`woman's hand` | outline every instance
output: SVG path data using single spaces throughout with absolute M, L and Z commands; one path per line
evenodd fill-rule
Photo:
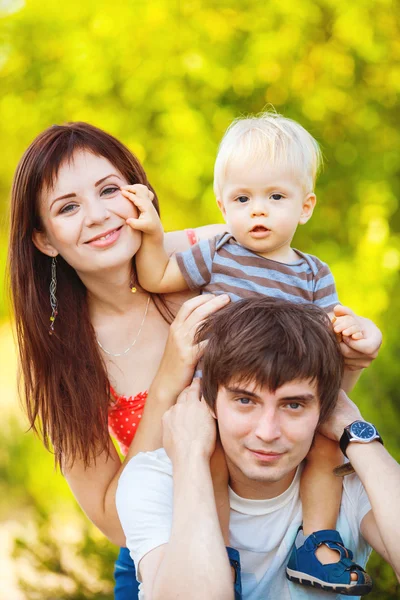
M 180 309 L 170 329 L 163 357 L 152 387 L 156 385 L 161 387 L 164 396 L 166 390 L 176 398 L 186 386 L 191 383 L 195 367 L 203 353 L 206 341 L 199 344 L 194 344 L 194 337 L 198 328 L 207 317 L 229 303 L 229 295 L 217 295 L 205 294 L 191 299 L 185 302 Z

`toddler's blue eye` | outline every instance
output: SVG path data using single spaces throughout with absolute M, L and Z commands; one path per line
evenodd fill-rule
M 279 200 L 283 198 L 283 195 L 282 194 L 276 193 L 271 196 L 271 198 L 275 200 Z
M 249 201 L 247 200 L 249 200 L 247 196 L 239 196 L 237 199 L 238 202 L 241 203 L 245 203 Z

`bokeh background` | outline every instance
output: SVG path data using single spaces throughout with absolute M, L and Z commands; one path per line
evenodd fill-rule
M 353 395 L 365 417 L 376 423 L 394 457 L 400 458 L 399 424 L 400 218 L 398 203 L 400 188 L 400 133 L 399 129 L 400 53 L 400 0 L 201 0 L 71 0 L 62 3 L 55 0 L 0 0 L 0 255 L 1 259 L 0 338 L 0 599 L 29 600 L 112 598 L 112 564 L 117 551 L 83 516 L 61 476 L 53 470 L 53 458 L 27 428 L 16 393 L 16 362 L 11 330 L 9 305 L 4 277 L 7 249 L 8 202 L 13 171 L 24 149 L 39 132 L 51 124 L 83 119 L 107 130 L 127 144 L 143 162 L 160 199 L 165 228 L 169 230 L 221 221 L 212 193 L 213 164 L 219 140 L 231 119 L 272 105 L 280 112 L 299 121 L 321 142 L 326 164 L 317 186 L 318 204 L 312 220 L 298 232 L 294 245 L 323 259 L 332 266 L 342 302 L 375 321 L 384 331 L 384 343 L 378 359 L 363 376 Z M 374 555 L 368 565 L 377 585 L 370 599 L 392 600 L 400 596 L 392 570 Z

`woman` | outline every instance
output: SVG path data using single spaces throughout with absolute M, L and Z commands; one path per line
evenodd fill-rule
M 226 296 L 192 298 L 182 305 L 170 329 L 169 324 L 185 297 L 152 297 L 135 284 L 134 257 L 141 243 L 141 235 L 126 224 L 126 219 L 137 215 L 135 207 L 121 194 L 120 186 L 140 183 L 152 189 L 139 162 L 121 143 L 103 131 L 84 123 L 72 123 L 62 126 L 52 126 L 34 140 L 20 161 L 15 175 L 12 192 L 10 253 L 9 258 L 12 293 L 28 417 L 33 430 L 41 432 L 46 448 L 54 447 L 56 465 L 60 465 L 75 497 L 90 519 L 114 543 L 124 547 L 125 540 L 117 515 L 114 498 L 118 478 L 123 466 L 111 440 L 108 429 L 116 437 L 127 460 L 137 452 L 151 450 L 161 446 L 161 416 L 174 402 L 179 392 L 190 382 L 199 351 L 192 343 L 197 326 L 205 317 L 230 301 Z M 133 566 L 126 549 L 122 549 L 116 567 L 116 599 L 135 598 L 136 580 L 132 575 Z M 178 232 L 168 236 L 169 251 L 185 248 L 195 236 Z M 215 226 L 198 232 L 204 237 L 215 234 L 219 227 Z

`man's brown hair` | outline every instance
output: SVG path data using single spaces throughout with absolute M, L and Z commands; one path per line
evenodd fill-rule
M 314 304 L 297 304 L 284 300 L 263 297 L 246 299 L 231 304 L 209 317 L 197 333 L 197 341 L 208 340 L 203 359 L 202 393 L 209 406 L 214 409 L 219 387 L 228 385 L 233 381 L 245 384 L 252 382 L 273 392 L 283 385 L 296 379 L 315 381 L 320 402 L 320 423 L 328 418 L 335 406 L 342 379 L 344 365 L 338 342 L 334 333 L 329 319 L 325 312 Z

